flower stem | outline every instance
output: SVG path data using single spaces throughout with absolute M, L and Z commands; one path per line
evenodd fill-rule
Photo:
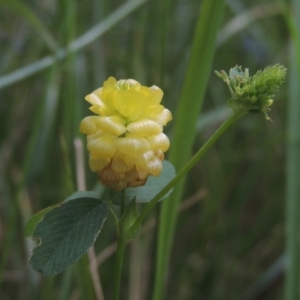
M 121 191 L 121 206 L 120 215 L 122 216 L 123 213 L 125 208 L 125 195 L 126 191 L 125 189 Z
M 114 300 L 118 300 L 119 299 L 119 295 L 121 279 L 122 270 L 123 258 L 124 253 L 125 245 L 126 244 L 123 238 L 118 234 L 117 247 L 116 257 L 115 266 L 114 282 L 113 297 L 112 299 Z
M 150 202 L 146 205 L 130 229 L 133 230 L 137 230 L 143 220 L 148 214 L 160 199 L 180 181 L 188 172 L 204 155 L 212 146 L 225 131 L 236 121 L 241 117 L 247 113 L 243 111 L 241 112 L 236 112 L 221 125 L 203 146 L 199 150 L 181 170 L 177 174 Z
M 119 227 L 122 226 L 122 222 L 118 221 L 117 224 L 117 249 L 115 261 L 114 277 L 113 300 L 118 300 L 119 298 L 120 287 L 122 270 L 124 251 L 126 243 L 121 233 L 123 230 Z M 120 215 L 121 217 L 124 212 L 125 206 L 125 200 L 126 190 L 124 189 L 121 193 L 121 207 Z

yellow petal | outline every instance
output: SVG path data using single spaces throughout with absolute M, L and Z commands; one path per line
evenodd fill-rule
M 153 115 L 151 119 L 155 121 L 164 126 L 170 121 L 172 120 L 172 116 L 171 112 L 167 109 L 164 108 L 162 112 L 154 116 Z
M 111 159 L 109 158 L 98 157 L 94 157 L 90 156 L 89 161 L 89 165 L 91 169 L 91 170 L 95 172 L 100 170 L 107 166 L 110 163 Z
M 88 116 L 83 119 L 80 124 L 80 132 L 84 133 L 85 134 L 92 135 L 90 134 L 95 134 L 98 130 L 96 123 L 97 116 Z
M 151 120 L 145 119 L 143 120 L 142 120 L 130 123 L 127 127 L 127 130 L 139 136 L 144 137 L 145 137 L 158 134 L 158 133 L 162 132 L 162 126 L 156 122 Z
M 117 82 L 115 78 L 113 77 L 109 77 L 107 81 L 104 82 L 102 93 L 102 97 L 103 101 L 107 104 L 111 103 L 111 101 L 115 91 L 117 91 L 119 88 L 117 84 Z
M 150 106 L 146 106 L 144 107 L 144 111 L 140 118 L 141 119 L 150 119 L 156 121 L 155 118 L 163 112 L 164 108 L 164 106 L 160 105 L 152 105 Z
M 102 104 L 103 102 L 103 87 L 101 87 L 97 89 L 92 92 L 92 94 L 96 95 L 101 101 Z
M 141 84 L 135 80 L 131 79 L 129 79 L 130 80 L 127 80 L 128 85 L 129 83 L 129 89 L 135 91 L 139 92 L 141 88 Z
M 119 138 L 115 141 L 118 151 L 125 154 L 140 154 L 150 150 L 150 145 L 146 138 L 130 137 L 125 137 L 123 138 Z
M 103 116 L 100 116 L 96 118 L 96 123 L 99 129 L 108 134 L 114 135 L 117 136 L 121 135 L 126 132 L 126 127 L 124 126 L 125 122 L 125 120 L 117 116 L 113 116 L 107 117 Z
M 134 164 L 132 163 L 126 163 L 123 159 L 122 154 L 121 156 L 116 154 L 113 158 L 112 160 L 111 167 L 114 172 L 118 173 L 127 172 L 133 169 L 134 168 Z
M 151 93 L 151 91 L 148 87 L 144 86 L 141 86 L 139 90 L 139 93 L 143 94 L 147 99 Z
M 117 86 L 119 89 L 120 90 L 126 90 L 139 91 L 141 87 L 140 83 L 133 79 L 128 79 L 126 80 L 122 79 L 117 82 Z
M 103 88 L 105 87 L 97 89 L 90 94 L 85 97 L 85 99 L 93 105 L 89 109 L 95 113 L 103 115 L 112 115 L 116 113 L 116 112 L 110 104 L 113 93 L 114 90 L 110 87 L 108 88 Z
M 170 145 L 170 142 L 168 138 L 164 133 L 160 133 L 160 134 L 153 136 L 147 138 L 150 144 L 152 149 L 155 150 L 160 150 L 164 152 L 166 152 L 168 149 Z
M 101 115 L 105 116 L 116 115 L 118 114 L 118 112 L 108 106 L 93 106 L 89 107 L 90 110 L 95 113 Z
M 150 174 L 154 176 L 159 176 L 161 172 L 162 168 L 162 161 L 156 157 L 154 157 L 147 165 L 145 169 L 142 169 L 145 171 Z M 137 166 L 137 170 L 139 170 L 139 166 Z
M 91 140 L 99 138 L 105 134 L 99 129 L 98 130 L 95 134 L 89 135 L 87 135 L 87 141 L 89 142 Z
M 117 81 L 114 77 L 110 76 L 106 81 L 104 81 L 103 87 L 106 88 L 115 89 L 116 87 Z
M 102 88 L 99 89 L 90 94 L 85 97 L 86 100 L 91 104 L 96 106 L 100 105 L 98 106 L 103 106 L 104 104 L 102 100 L 100 99 L 99 95 L 101 95 Z
M 158 150 L 155 150 L 155 156 L 161 160 L 162 162 L 164 159 L 164 155 L 163 150 L 162 152 L 159 148 Z
M 101 157 L 101 156 L 110 158 L 113 157 L 116 152 L 116 147 L 114 141 L 115 141 L 115 137 L 106 134 L 104 135 L 103 135 L 98 138 L 90 138 L 88 141 L 87 147 L 88 149 L 94 157 Z
M 155 152 L 153 150 L 149 150 L 149 151 L 139 154 L 132 154 L 124 155 L 123 158 L 124 162 L 128 164 L 134 164 L 139 165 L 142 167 L 146 167 L 147 163 L 155 156 Z
M 154 85 L 148 89 L 151 91 L 149 97 L 149 102 L 150 100 L 152 105 L 156 105 L 160 103 L 162 99 L 163 95 L 163 91 L 159 88 L 156 86 Z
M 139 93 L 135 91 L 127 90 L 123 90 L 116 92 L 116 93 L 113 98 L 113 103 L 114 107 L 120 114 L 126 118 L 132 119 L 130 118 L 138 119 L 145 109 L 145 106 L 147 106 L 146 101 L 146 97 L 142 94 Z

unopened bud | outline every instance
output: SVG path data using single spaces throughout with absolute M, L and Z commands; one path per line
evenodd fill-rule
M 266 67 L 263 71 L 259 71 L 251 77 L 248 69 L 243 70 L 239 65 L 229 70 L 229 75 L 224 71 L 219 72 L 215 71 L 216 74 L 228 85 L 231 95 L 230 99 L 227 102 L 228 106 L 235 112 L 243 111 L 252 112 L 259 112 L 264 114 L 266 119 L 269 120 L 267 113 L 270 109 L 271 104 L 272 106 L 274 94 L 278 91 L 280 86 L 284 81 L 286 75 L 287 69 L 281 65 L 278 64 L 271 67 Z

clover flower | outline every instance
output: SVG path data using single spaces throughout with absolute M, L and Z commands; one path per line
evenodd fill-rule
M 137 187 L 145 184 L 149 175 L 157 176 L 161 173 L 164 154 L 168 149 L 170 144 L 168 137 L 162 132 L 164 127 L 172 118 L 171 112 L 160 104 L 163 94 L 162 90 L 156 86 L 148 87 L 144 86 L 132 79 L 117 81 L 114 77 L 110 77 L 104 83 L 102 87 L 87 95 L 85 99 L 93 105 L 89 109 L 97 115 L 95 116 L 88 116 L 81 121 L 80 130 L 82 133 L 87 134 L 87 147 L 90 153 L 89 164 L 92 171 L 98 172 L 99 179 L 102 184 L 116 191 L 119 191 L 128 187 Z
M 276 65 L 267 67 L 263 71 L 259 71 L 254 75 L 249 77 L 249 70 L 246 68 L 244 72 L 240 66 L 237 66 L 230 69 L 229 75 L 224 71 L 219 72 L 215 71 L 216 74 L 227 83 L 232 97 L 227 102 L 228 106 L 234 111 L 260 112 L 264 114 L 266 119 L 270 120 L 267 114 L 273 102 L 274 95 L 279 89 L 285 78 L 287 69 L 281 65 L 277 64 Z

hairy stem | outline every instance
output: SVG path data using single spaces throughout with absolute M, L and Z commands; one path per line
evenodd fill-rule
M 180 181 L 188 172 L 204 155 L 212 146 L 225 131 L 237 120 L 241 117 L 247 113 L 245 112 L 238 112 L 240 113 L 235 113 L 220 126 L 216 131 L 209 139 L 180 171 L 177 174 L 150 202 L 146 205 L 133 225 L 132 224 L 131 230 L 137 230 L 141 224 L 143 220 L 157 203 L 160 199 Z

